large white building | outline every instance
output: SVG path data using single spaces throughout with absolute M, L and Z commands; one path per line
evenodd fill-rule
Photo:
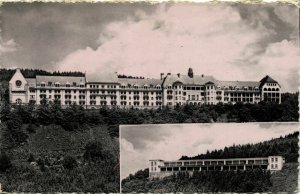
M 119 78 L 117 74 L 108 74 L 99 76 L 96 80 L 88 80 L 85 76 L 81 77 L 63 76 L 48 76 L 38 75 L 34 78 L 25 78 L 18 68 L 9 83 L 10 104 L 26 104 L 32 102 L 39 105 L 43 100 L 52 101 L 56 99 L 63 106 L 67 106 L 75 103 L 86 108 L 98 108 L 104 106 L 108 106 L 143 108 L 155 108 L 163 106 L 171 106 L 188 104 L 199 105 L 203 104 L 232 103 L 240 102 L 253 104 L 262 101 L 271 101 L 277 103 L 281 103 L 281 88 L 277 81 L 268 76 L 259 81 L 220 81 L 211 76 L 203 75 L 194 75 L 192 69 L 190 68 L 187 75 L 183 75 L 179 74 L 173 75 L 169 73 L 165 75 L 162 73 L 160 79 L 153 79 Z
M 220 159 L 213 159 L 191 160 L 186 160 L 166 161 L 158 159 L 149 161 L 149 179 L 157 178 L 161 178 L 172 175 L 179 172 L 187 172 L 191 174 L 196 171 L 210 171 L 215 170 L 224 171 L 222 170 L 232 171 L 254 169 L 260 168 L 265 170 L 269 170 L 272 172 L 281 170 L 286 160 L 281 156 L 268 156 L 270 157 L 252 158 L 242 158 Z

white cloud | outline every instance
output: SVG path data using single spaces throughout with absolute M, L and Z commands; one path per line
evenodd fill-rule
M 14 40 L 12 39 L 11 39 L 7 41 L 3 41 L 0 37 L 0 56 L 6 53 L 12 52 L 16 51 L 16 46 L 17 46 Z
M 214 75 L 217 79 L 224 80 L 260 80 L 265 74 L 276 75 L 276 70 L 272 64 L 268 64 L 263 67 L 261 63 L 255 64 L 238 64 L 237 61 L 242 61 L 254 57 L 258 62 L 265 56 L 259 56 L 255 57 L 257 49 L 261 49 L 258 45 L 262 41 L 275 33 L 272 29 L 266 27 L 259 21 L 255 28 L 242 20 L 237 9 L 228 6 L 220 5 L 188 4 L 175 4 L 167 8 L 162 4 L 153 14 L 147 15 L 141 11 L 137 11 L 134 18 L 128 18 L 121 22 L 115 22 L 108 24 L 97 40 L 99 47 L 94 50 L 88 47 L 74 52 L 65 57 L 60 63 L 60 70 L 76 70 L 87 71 L 88 75 L 95 78 L 99 72 L 116 72 L 132 75 L 139 75 L 147 77 L 159 77 L 160 72 L 182 73 L 186 73 L 188 67 L 194 67 L 194 73 Z M 282 69 L 286 74 L 293 70 L 288 66 Z M 284 85 L 285 88 L 290 89 L 290 85 Z M 260 14 L 265 20 L 266 14 Z M 256 74 L 249 73 L 249 69 L 255 73 Z
M 299 59 L 300 55 L 298 47 L 294 45 L 292 41 L 283 40 L 283 41 L 271 44 L 267 48 L 265 53 L 259 58 L 257 63 L 260 64 L 262 73 L 270 69 L 274 69 L 272 75 L 272 77 L 278 81 L 284 88 L 282 89 L 285 91 L 296 91 L 299 85 L 299 73 L 298 75 L 299 67 Z

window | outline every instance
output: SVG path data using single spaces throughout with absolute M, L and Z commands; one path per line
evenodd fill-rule
M 57 82 L 56 84 L 55 82 L 55 87 L 59 87 L 60 85 L 61 84 Z
M 16 83 L 16 87 L 19 87 L 17 88 L 21 87 L 22 83 L 20 80 L 16 80 L 15 85 Z
M 16 100 L 16 104 L 22 104 L 22 100 L 19 98 L 17 99 Z

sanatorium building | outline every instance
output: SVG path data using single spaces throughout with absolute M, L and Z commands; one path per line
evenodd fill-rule
M 38 75 L 34 78 L 27 78 L 23 76 L 20 69 L 16 69 L 16 71 L 9 83 L 10 104 L 26 104 L 33 102 L 38 105 L 45 99 L 49 101 L 55 100 L 63 106 L 74 104 L 80 105 L 86 108 L 98 108 L 104 106 L 110 107 L 115 106 L 126 108 L 132 107 L 137 108 L 157 108 L 163 106 L 171 106 L 188 104 L 199 105 L 204 104 L 233 103 L 240 102 L 253 104 L 262 101 L 271 101 L 277 103 L 281 103 L 281 87 L 278 82 L 273 79 L 269 76 L 266 76 L 259 81 L 219 81 L 212 76 L 204 75 L 194 75 L 193 71 L 190 67 L 187 74 L 166 74 L 161 73 L 160 79 L 119 78 L 117 74 L 112 74 L 101 76 L 96 80 L 92 81 L 87 80 L 86 76 L 77 77 L 67 76 L 52 76 Z

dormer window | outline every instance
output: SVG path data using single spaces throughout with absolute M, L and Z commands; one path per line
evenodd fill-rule
M 162 86 L 158 85 L 157 84 L 156 89 L 161 89 L 161 87 Z
M 137 89 L 138 89 L 138 85 L 134 85 L 134 88 Z
M 166 88 L 171 89 L 172 89 L 172 86 L 170 85 Z
M 41 87 L 45 87 L 46 86 L 45 82 L 41 82 Z
M 60 87 L 60 83 L 56 82 L 55 85 L 55 87 Z
M 73 82 L 73 87 L 76 87 L 77 85 L 77 83 L 75 82 Z
M 48 83 L 48 86 L 52 86 L 52 82 L 50 80 Z
M 144 85 L 144 89 L 147 89 L 148 87 L 148 85 Z
M 70 83 L 66 83 L 66 87 L 70 87 L 71 86 Z
M 80 83 L 80 87 L 83 88 L 84 86 L 84 84 L 82 83 Z

